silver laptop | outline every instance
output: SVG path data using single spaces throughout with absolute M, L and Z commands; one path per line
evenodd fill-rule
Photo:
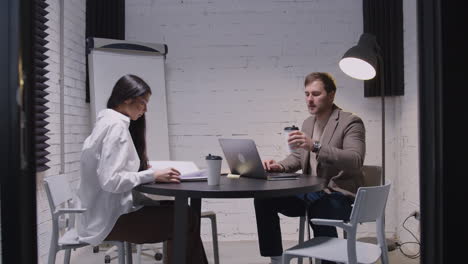
M 230 167 L 231 173 L 240 175 L 244 177 L 256 178 L 270 180 L 280 180 L 297 179 L 302 174 L 296 173 L 273 173 L 265 171 L 254 141 L 249 139 L 219 139 L 219 142 L 227 162 Z

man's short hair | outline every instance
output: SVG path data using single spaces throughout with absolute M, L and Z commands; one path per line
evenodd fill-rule
M 305 78 L 304 87 L 305 87 L 315 81 L 318 80 L 322 81 L 324 85 L 324 87 L 327 93 L 336 92 L 336 85 L 334 80 L 331 74 L 323 72 L 315 72 L 308 74 Z

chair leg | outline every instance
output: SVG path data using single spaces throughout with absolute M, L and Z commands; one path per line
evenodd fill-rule
M 206 212 L 200 217 L 207 218 L 211 221 L 212 232 L 213 248 L 214 258 L 214 262 L 215 264 L 219 264 L 219 255 L 218 236 L 217 232 L 216 215 L 212 212 Z
M 305 216 L 301 216 L 299 220 L 299 236 L 298 240 L 299 244 L 302 244 L 304 241 L 304 236 L 305 220 Z M 302 257 L 298 257 L 298 264 L 302 264 L 303 263 L 303 259 Z
M 48 263 L 49 264 L 55 264 L 56 261 L 57 247 L 54 243 L 51 243 L 49 250 Z
M 387 251 L 382 250 L 382 253 L 381 258 L 382 264 L 389 264 L 388 253 Z
M 211 222 L 212 230 L 213 250 L 214 254 L 214 260 L 215 264 L 219 264 L 219 256 L 218 239 L 217 230 L 216 215 L 212 215 L 210 218 Z
M 383 264 L 387 264 L 389 263 L 388 256 L 388 247 L 386 242 L 385 231 L 385 221 L 384 217 L 380 217 L 382 218 L 377 219 L 377 235 L 378 243 L 381 249 L 381 260 Z
M 310 218 L 308 214 L 308 210 L 306 209 L 305 211 L 306 225 L 305 225 L 307 229 L 307 239 L 309 240 L 311 239 L 310 222 Z M 313 262 L 312 258 L 311 257 L 307 258 L 309 259 L 309 264 L 312 264 Z
M 289 264 L 292 258 L 295 257 L 295 256 L 283 253 L 282 258 L 282 264 Z M 301 260 L 303 259 L 299 257 L 298 260 L 300 259 Z
M 125 252 L 126 250 L 126 264 L 131 264 L 133 263 L 132 250 L 132 244 L 128 242 L 124 242 L 124 245 L 126 249 Z
M 307 236 L 309 241 L 311 238 L 309 224 L 308 210 L 305 210 L 305 215 L 300 217 L 299 238 L 299 244 L 303 243 L 304 241 L 304 229 L 307 228 Z M 303 262 L 303 257 L 298 256 L 298 264 L 302 264 Z M 309 258 L 309 264 L 311 264 L 313 263 L 312 258 Z
M 64 264 L 70 264 L 71 254 L 71 249 L 67 249 L 65 250 L 64 259 Z
M 122 242 L 117 242 L 116 245 L 118 249 L 118 260 L 119 264 L 125 264 L 125 250 L 124 243 Z
M 136 244 L 137 256 L 137 264 L 141 264 L 142 247 L 142 244 L 138 244 L 137 246 Z

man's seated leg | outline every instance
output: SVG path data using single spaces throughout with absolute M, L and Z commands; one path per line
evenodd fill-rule
M 332 192 L 331 194 L 327 194 L 320 198 L 320 199 L 313 202 L 309 205 L 309 217 L 312 218 L 335 219 L 340 220 L 349 220 L 350 215 L 352 208 L 353 199 L 339 192 Z M 335 227 L 319 225 L 315 225 L 310 223 L 314 233 L 314 237 L 338 237 L 337 231 Z M 329 261 L 322 261 L 321 264 L 331 264 L 336 263 Z
M 266 198 L 262 199 L 260 198 L 254 199 L 259 245 L 261 256 L 281 256 L 283 252 L 280 223 L 278 213 L 291 217 L 295 217 L 304 215 L 305 207 L 304 201 L 294 196 L 289 197 Z
M 331 194 L 327 194 L 322 197 L 318 200 L 310 204 L 309 209 L 309 217 L 312 218 L 335 219 L 340 220 L 349 220 L 350 215 L 352 208 L 353 199 L 339 192 L 332 192 Z M 337 232 L 335 227 L 317 225 L 311 224 L 315 237 L 323 236 L 330 237 L 337 237 Z

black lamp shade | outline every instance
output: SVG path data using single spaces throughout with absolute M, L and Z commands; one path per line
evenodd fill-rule
M 375 36 L 365 33 L 361 35 L 361 36 L 359 41 L 357 45 L 353 47 L 346 51 L 339 63 L 339 65 L 342 71 L 353 78 L 364 80 L 368 80 L 374 78 L 376 74 L 378 67 L 378 48 Z

